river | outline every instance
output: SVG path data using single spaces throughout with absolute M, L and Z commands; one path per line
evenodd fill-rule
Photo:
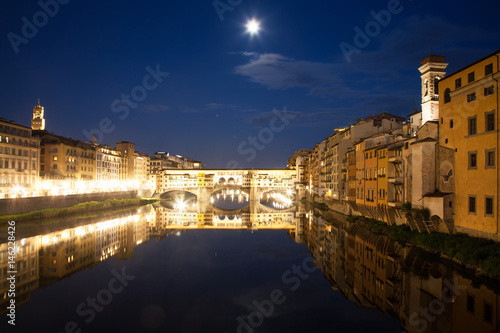
M 0 228 L 0 332 L 319 332 L 499 332 L 500 314 L 499 287 L 495 282 L 484 284 L 413 248 L 403 247 L 387 238 L 324 216 L 321 212 L 294 205 L 281 198 L 264 203 L 270 208 L 241 207 L 245 193 L 233 193 L 232 199 L 238 208 L 228 211 L 228 195 L 219 197 L 219 208 L 200 208 L 195 201 L 181 205 L 170 203 L 88 217 L 72 217 L 58 223 L 18 224 L 15 229 L 15 309 L 9 309 L 11 291 L 7 227 Z

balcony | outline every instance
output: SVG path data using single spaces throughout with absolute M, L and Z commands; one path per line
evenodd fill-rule
M 389 163 L 402 163 L 402 156 L 391 156 L 393 157 L 389 157 L 388 160 Z
M 403 184 L 403 177 L 389 177 L 388 180 L 388 182 L 392 184 L 397 185 Z

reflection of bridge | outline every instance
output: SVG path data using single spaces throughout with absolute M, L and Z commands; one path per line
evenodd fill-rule
M 296 213 L 297 208 L 295 207 L 280 211 L 262 211 L 258 213 L 250 213 L 249 206 L 239 210 L 227 211 L 213 207 L 206 211 L 200 213 L 198 208 L 194 208 L 187 210 L 174 210 L 156 205 L 156 216 L 154 228 L 159 230 L 178 229 L 278 229 L 295 229 L 299 220 Z
M 233 189 L 242 191 L 249 194 L 250 208 L 251 214 L 261 210 L 276 211 L 260 204 L 261 195 L 267 192 L 276 191 L 289 190 L 295 192 L 296 171 L 283 169 L 261 170 L 236 170 L 216 169 L 214 170 L 164 170 L 157 177 L 156 197 L 161 198 L 165 198 L 171 191 L 184 191 L 196 195 L 199 211 L 206 211 L 208 206 L 210 206 L 210 199 L 213 193 L 225 189 Z

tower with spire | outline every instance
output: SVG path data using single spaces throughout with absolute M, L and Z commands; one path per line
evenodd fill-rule
M 446 74 L 445 70 L 448 65 L 445 61 L 445 56 L 430 55 L 423 60 L 422 59 L 419 69 L 421 73 L 422 95 L 422 100 L 421 104 L 422 110 L 422 125 L 428 121 L 435 121 L 439 120 L 439 102 L 438 98 L 439 94 L 438 85 L 439 80 L 443 78 Z
M 33 115 L 31 123 L 31 126 L 32 130 L 45 130 L 44 108 L 40 105 L 40 101 L 38 98 L 38 103 L 33 109 Z

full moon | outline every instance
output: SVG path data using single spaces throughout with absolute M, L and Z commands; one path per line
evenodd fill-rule
M 247 31 L 249 34 L 254 35 L 258 33 L 260 29 L 260 23 L 254 19 L 248 21 L 246 25 Z

